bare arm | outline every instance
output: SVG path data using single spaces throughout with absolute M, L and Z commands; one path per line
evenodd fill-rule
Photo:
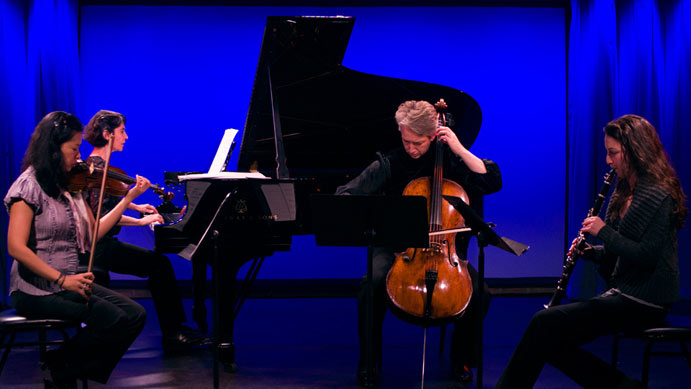
M 156 222 L 163 223 L 163 217 L 159 214 L 150 214 L 140 218 L 136 218 L 124 215 L 122 216 L 120 220 L 117 224 L 121 226 L 146 226 Z
M 145 216 L 138 218 L 123 215 L 117 225 L 124 226 L 147 226 L 153 223 L 164 223 L 163 217 L 159 214 L 157 209 L 153 206 L 149 204 L 141 204 L 130 203 L 127 209 L 133 210 Z
M 151 214 L 158 213 L 158 210 L 153 206 L 149 204 L 139 204 L 131 203 L 128 207 L 128 209 L 144 214 Z
M 130 205 L 135 198 L 148 189 L 150 182 L 145 177 L 137 176 L 137 182 L 112 210 L 105 215 L 101 217 L 100 221 L 99 232 L 97 239 L 101 239 L 106 233 L 120 221 L 124 212 Z M 90 218 L 94 221 L 94 216 L 89 212 L 91 214 Z
M 473 154 L 464 146 L 460 142 L 453 130 L 447 127 L 441 127 L 437 129 L 436 134 L 442 141 L 446 143 L 454 154 L 460 157 L 469 169 L 473 172 L 483 174 L 487 172 L 484 162 Z

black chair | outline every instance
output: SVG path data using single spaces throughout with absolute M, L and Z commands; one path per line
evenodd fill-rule
M 10 352 L 12 348 L 16 347 L 33 346 L 39 346 L 39 359 L 42 364 L 45 360 L 48 345 L 59 344 L 67 340 L 69 337 L 67 330 L 79 327 L 79 323 L 70 321 L 55 319 L 28 319 L 17 314 L 16 310 L 12 309 L 8 309 L 0 312 L 0 349 L 4 349 L 0 363 L 0 374 L 1 374 Z M 35 332 L 37 335 L 37 340 L 28 340 L 16 341 L 17 333 Z M 62 335 L 62 339 L 48 339 L 47 335 L 48 331 L 57 331 Z M 82 381 L 85 388 L 86 382 Z
M 613 335 L 612 361 L 612 365 L 616 367 L 618 361 L 619 347 L 619 343 L 622 338 L 628 338 L 642 340 L 645 342 L 642 365 L 641 381 L 646 388 L 648 387 L 650 359 L 653 356 L 683 356 L 691 369 L 691 355 L 687 347 L 686 343 L 691 342 L 691 327 L 684 323 L 684 326 L 679 326 L 678 320 L 674 320 L 674 315 L 670 315 L 671 317 L 660 327 L 647 329 L 642 331 L 620 333 Z M 680 351 L 661 350 L 659 351 L 652 350 L 654 345 L 661 342 L 670 343 L 679 343 Z

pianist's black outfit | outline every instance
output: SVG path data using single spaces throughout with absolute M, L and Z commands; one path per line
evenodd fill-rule
M 94 256 L 94 268 L 121 274 L 128 274 L 148 279 L 148 286 L 153 299 L 163 337 L 162 344 L 165 351 L 174 351 L 198 345 L 206 341 L 200 334 L 187 328 L 182 325 L 186 320 L 185 314 L 172 265 L 165 255 L 120 241 L 116 237 L 122 227 L 116 225 L 96 245 Z M 121 198 L 105 193 L 103 199 L 102 214 L 107 213 L 118 204 Z M 89 189 L 85 195 L 85 199 L 96 216 L 96 208 L 98 204 L 99 189 Z M 86 160 L 87 165 L 93 163 L 95 167 L 105 167 L 105 161 L 97 156 L 91 156 Z M 104 282 L 97 277 L 95 283 Z
M 411 158 L 402 146 L 385 155 L 378 154 L 378 160 L 369 165 L 360 175 L 345 185 L 338 188 L 336 194 L 370 195 L 375 194 L 401 194 L 408 183 L 416 178 L 433 175 L 434 167 L 435 143 L 433 142 L 426 154 L 417 159 Z M 487 285 L 484 285 L 484 301 L 479 302 L 477 296 L 479 289 L 477 283 L 477 272 L 470 264 L 468 268 L 473 284 L 473 295 L 464 315 L 454 322 L 454 332 L 452 336 L 451 359 L 455 370 L 464 366 L 476 366 L 476 349 L 479 345 L 477 337 L 471 335 L 479 313 L 484 316 L 489 308 L 490 294 Z M 444 157 L 444 178 L 450 179 L 461 185 L 470 196 L 491 194 L 500 190 L 502 185 L 499 167 L 492 161 L 483 159 L 487 172 L 483 174 L 472 172 L 459 157 L 455 155 L 445 147 L 446 153 Z M 382 326 L 386 311 L 386 300 L 385 279 L 395 259 L 392 248 L 379 247 L 374 250 L 373 262 L 374 318 L 374 335 L 375 361 L 380 361 L 382 348 Z M 359 376 L 366 360 L 366 345 L 365 340 L 366 278 L 364 278 L 358 295 L 358 319 L 360 339 L 360 366 L 358 370 Z M 460 258 L 466 259 L 468 242 L 458 234 L 457 250 Z

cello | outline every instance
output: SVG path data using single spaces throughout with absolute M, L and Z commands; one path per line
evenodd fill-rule
M 465 190 L 458 184 L 443 177 L 443 159 L 445 143 L 436 136 L 436 147 L 434 176 L 414 179 L 404 188 L 403 195 L 414 196 L 423 196 L 427 199 L 429 222 L 429 248 L 408 248 L 403 254 L 398 254 L 386 278 L 386 290 L 395 312 L 405 320 L 425 326 L 446 322 L 462 314 L 470 302 L 473 288 L 466 261 L 459 258 L 456 252 L 456 234 L 459 228 L 465 224 L 464 219 L 442 195 L 458 197 L 469 204 L 469 198 Z M 443 99 L 435 104 L 438 114 L 438 127 L 447 126 L 446 105 Z

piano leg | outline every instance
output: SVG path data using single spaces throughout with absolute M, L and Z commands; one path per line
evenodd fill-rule
M 218 297 L 216 291 L 212 291 L 212 304 L 218 315 L 219 325 L 213 329 L 218 352 L 218 359 L 223 365 L 224 372 L 235 372 L 237 368 L 235 361 L 235 346 L 233 342 L 234 314 L 234 308 L 236 304 L 236 279 L 239 268 L 231 264 L 232 260 L 226 258 L 218 260 L 218 264 L 214 264 L 214 253 L 212 247 L 205 247 L 196 253 L 192 260 L 193 302 L 193 317 L 200 329 L 208 333 L 208 312 L 206 307 L 207 289 L 207 266 L 211 266 L 213 275 L 218 281 Z
M 233 373 L 237 371 L 237 365 L 235 361 L 235 345 L 231 342 L 229 343 L 219 343 L 218 347 L 219 357 L 219 361 L 222 363 L 224 371 L 228 373 Z
M 234 330 L 235 308 L 237 301 L 236 279 L 240 267 L 230 258 L 225 258 L 219 262 L 214 270 L 218 277 L 218 295 L 214 302 L 219 316 L 218 330 L 219 342 L 218 346 L 219 360 L 223 365 L 224 371 L 233 373 L 238 369 L 235 360 L 235 346 L 233 340 Z
M 207 263 L 202 258 L 205 258 L 200 255 L 194 255 L 192 262 L 193 301 L 193 319 L 196 323 L 198 327 L 206 333 L 208 333 L 208 329 L 207 310 L 205 302 L 207 293 L 206 291 L 207 283 Z
M 219 359 L 223 364 L 225 372 L 235 372 L 237 368 L 235 361 L 235 346 L 233 342 L 234 336 L 234 321 L 248 295 L 252 285 L 256 278 L 265 258 L 264 257 L 253 260 L 239 289 L 237 287 L 237 282 L 231 282 L 221 283 L 220 290 L 220 300 L 221 338 L 219 346 Z M 240 268 L 232 265 L 225 269 L 222 264 L 219 269 L 232 276 L 231 280 L 236 280 Z
M 208 328 L 207 319 L 207 312 L 205 304 L 207 264 L 211 265 L 213 277 L 218 281 L 215 285 L 218 289 L 212 292 L 212 304 L 218 315 L 218 324 L 213 333 L 217 339 L 218 360 L 223 364 L 224 371 L 233 373 L 237 370 L 235 358 L 234 331 L 234 322 L 256 278 L 264 260 L 263 256 L 253 259 L 251 264 L 239 288 L 238 287 L 237 276 L 241 267 L 247 262 L 250 255 L 246 254 L 215 259 L 214 251 L 209 248 L 198 252 L 193 260 L 194 308 L 194 319 L 201 328 Z

